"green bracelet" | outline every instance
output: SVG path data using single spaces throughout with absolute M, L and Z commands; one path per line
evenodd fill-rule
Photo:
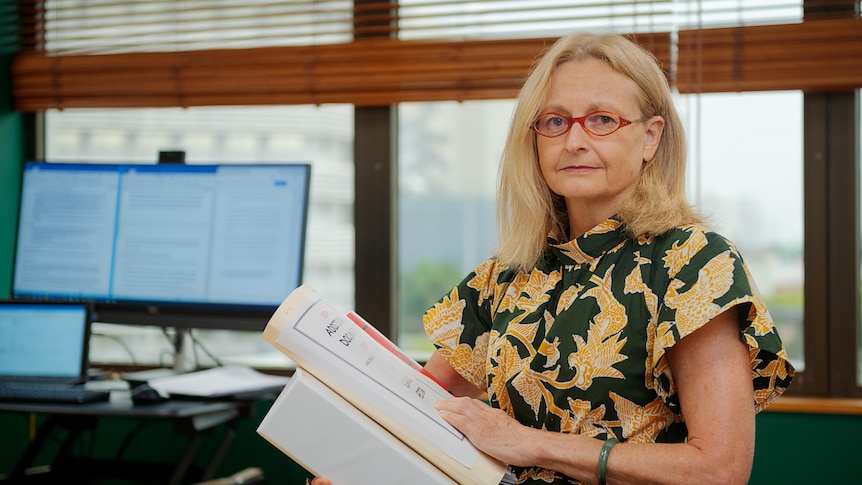
M 615 438 L 611 438 L 606 440 L 601 449 L 598 462 L 598 485 L 606 485 L 607 462 L 611 448 L 619 441 Z

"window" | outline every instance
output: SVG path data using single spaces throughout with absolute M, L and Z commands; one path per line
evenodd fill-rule
M 803 260 L 803 181 L 802 92 L 730 93 L 684 96 L 678 103 L 686 123 L 690 151 L 688 171 L 689 197 L 706 219 L 709 226 L 729 239 L 737 246 L 752 274 L 778 328 L 794 366 L 799 370 L 804 370 L 803 309 L 804 273 Z M 769 121 L 755 124 L 752 120 Z
M 851 68 L 857 55 L 860 2 L 841 0 L 616 1 L 577 5 L 557 0 L 517 1 L 402 0 L 394 3 L 370 1 L 299 1 L 288 4 L 228 1 L 181 5 L 167 1 L 90 4 L 35 0 L 20 2 L 19 47 L 25 62 L 12 64 L 14 107 L 26 112 L 65 107 L 48 113 L 48 158 L 96 157 L 153 160 L 158 149 L 186 149 L 190 160 L 249 160 L 270 153 L 323 153 L 351 165 L 350 106 L 339 105 L 337 116 L 307 114 L 333 113 L 327 108 L 296 107 L 298 120 L 276 136 L 251 134 L 264 119 L 283 108 L 188 108 L 178 124 L 160 115 L 174 110 L 129 110 L 144 129 L 126 129 L 118 110 L 78 110 L 75 106 L 182 106 L 272 103 L 355 103 L 356 113 L 386 109 L 398 102 L 399 126 L 383 122 L 358 142 L 389 149 L 389 135 L 400 131 L 399 301 L 372 298 L 360 292 L 368 279 L 394 280 L 389 271 L 359 271 L 360 303 L 400 312 L 397 324 L 409 345 L 425 346 L 418 315 L 494 248 L 493 187 L 511 101 L 464 101 L 512 96 L 525 67 L 508 61 L 533 55 L 533 46 L 566 31 L 586 29 L 640 34 L 660 54 L 680 92 L 751 92 L 680 98 L 680 108 L 687 117 L 692 148 L 691 195 L 717 229 L 739 245 L 765 295 L 795 363 L 808 374 L 790 389 L 825 395 L 862 395 L 862 344 L 860 246 L 860 213 L 858 72 Z M 353 235 L 353 186 L 342 179 L 353 169 L 339 164 L 330 179 L 316 169 L 312 192 L 322 194 L 311 210 L 335 224 L 308 251 L 329 258 L 312 279 L 311 261 L 306 276 L 346 309 L 353 307 L 352 274 Z M 709 138 L 720 134 L 737 142 L 753 135 L 721 121 L 743 118 L 752 106 L 773 108 L 759 147 L 773 146 L 787 157 L 782 165 L 771 153 L 717 155 L 740 147 Z M 416 45 L 431 44 L 432 58 L 450 60 L 450 41 L 467 50 L 442 69 L 429 61 L 392 74 Z M 487 49 L 506 60 L 482 71 L 489 79 L 464 79 L 463 68 Z M 363 37 L 389 38 L 396 55 L 374 56 Z M 378 200 L 359 195 L 356 216 L 374 218 Z M 726 170 L 741 164 L 754 177 L 719 183 Z M 756 194 L 776 194 L 754 212 L 738 209 Z M 81 116 L 81 130 L 55 129 L 59 120 Z M 373 265 L 389 256 L 389 245 L 380 245 L 373 258 L 359 260 Z M 457 249 L 429 243 L 443 234 L 454 235 Z M 358 221 L 356 227 L 380 234 L 388 242 L 396 238 L 373 225 Z M 365 187 L 366 157 L 358 156 L 359 194 Z M 478 127 L 464 121 L 484 112 L 494 113 Z M 250 59 L 236 47 L 254 47 L 260 58 Z M 801 131 L 803 157 L 795 157 L 797 129 Z M 261 70 L 230 68 L 240 59 Z M 187 63 L 189 56 L 219 62 Z M 356 130 L 365 130 L 366 122 L 357 115 Z M 153 36 L 148 26 L 168 26 Z M 66 62 L 73 52 L 86 62 Z M 110 116 L 112 121 L 94 122 L 96 116 Z M 117 56 L 86 56 L 98 53 L 124 53 Z M 511 45 L 527 50 L 514 56 Z M 386 330 L 397 326 L 387 317 Z M 816 55 L 799 56 L 798 48 Z
M 200 108 L 178 109 L 74 109 L 47 112 L 45 118 L 46 160 L 57 162 L 70 161 L 155 163 L 161 150 L 182 150 L 186 152 L 186 163 L 247 163 L 308 162 L 312 164 L 311 205 L 309 210 L 304 273 L 304 282 L 326 290 L 327 297 L 338 307 L 353 309 L 353 123 L 353 107 L 349 105 L 322 106 Z M 157 328 L 112 325 L 101 321 L 95 328 L 91 359 L 98 363 L 128 363 L 136 365 L 170 365 L 173 358 L 172 341 Z M 278 367 L 289 363 L 283 355 L 261 339 L 259 332 L 240 332 L 220 330 L 193 330 L 187 341 L 200 365 L 211 365 L 215 355 L 219 360 L 263 367 Z
M 402 103 L 399 107 L 398 146 L 399 179 L 398 258 L 398 344 L 421 357 L 431 353 L 433 349 L 422 327 L 422 314 L 478 264 L 488 258 L 496 247 L 495 198 L 497 169 L 514 104 L 513 100 L 491 101 L 420 103 Z
M 710 226 L 738 245 L 763 294 L 795 364 L 804 367 L 802 330 L 803 300 L 802 93 L 795 92 L 683 96 L 677 101 L 689 138 L 689 198 L 705 215 Z M 421 356 L 433 351 L 422 329 L 421 314 L 492 253 L 496 246 L 495 199 L 497 169 L 514 100 L 455 103 L 412 103 L 399 106 L 399 344 Z M 749 121 L 753 113 L 768 113 L 769 123 L 754 129 Z

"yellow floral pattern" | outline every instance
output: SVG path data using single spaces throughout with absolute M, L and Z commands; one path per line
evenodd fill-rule
M 666 235 L 635 240 L 626 237 L 619 221 L 610 218 L 580 238 L 562 242 L 550 240 L 547 253 L 531 272 L 516 272 L 491 259 L 483 263 L 424 315 L 426 333 L 456 370 L 475 385 L 487 391 L 490 403 L 517 418 L 520 422 L 541 429 L 642 443 L 683 441 L 687 434 L 665 352 L 681 339 L 731 307 L 748 308 L 744 339 L 750 350 L 756 410 L 761 410 L 785 390 L 794 374 L 772 320 L 738 251 L 728 240 L 699 226 L 680 227 Z M 566 484 L 579 482 L 541 468 L 517 469 L 520 484 Z

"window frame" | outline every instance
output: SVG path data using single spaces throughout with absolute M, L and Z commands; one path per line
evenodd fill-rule
M 805 292 L 804 320 L 806 369 L 798 373 L 788 393 L 792 395 L 836 397 L 862 397 L 862 387 L 857 382 L 860 305 L 859 257 L 860 243 L 859 201 L 860 197 L 859 170 L 859 91 L 837 90 L 830 92 L 805 92 L 803 104 L 804 170 Z M 357 106 L 355 110 L 354 154 L 356 170 L 355 185 L 356 265 L 355 270 L 356 310 L 394 340 L 397 329 L 397 208 L 397 190 L 396 105 Z M 23 113 L 24 139 L 22 143 L 27 159 L 44 153 L 44 130 L 39 113 Z M 828 12 L 816 11 L 818 1 L 804 0 L 805 20 L 827 16 L 859 18 L 858 0 L 844 0 Z
M 857 108 L 860 102 L 857 91 L 840 93 L 805 93 L 803 97 L 804 243 L 805 278 L 804 291 L 805 370 L 799 370 L 787 394 L 801 396 L 862 397 L 862 386 L 856 385 L 857 349 L 860 316 L 859 241 L 859 157 L 856 146 L 860 144 Z M 386 260 L 381 247 L 370 238 L 361 238 L 357 231 L 357 254 L 363 254 L 363 258 L 357 258 L 356 288 L 358 293 L 363 287 L 368 294 L 367 300 L 357 293 L 357 304 L 371 312 L 383 308 L 394 309 L 397 305 L 397 267 L 393 265 L 390 278 L 382 278 L 382 271 L 358 271 L 360 261 Z M 397 117 L 378 117 L 372 123 L 360 122 L 360 112 L 370 108 L 357 108 L 356 141 L 368 140 L 382 132 L 393 134 L 397 127 Z M 392 312 L 389 317 L 370 320 L 383 323 L 381 330 L 393 339 L 397 334 L 397 312 Z M 388 177 L 379 172 L 378 180 L 395 178 L 396 153 L 390 153 L 388 162 L 392 171 Z M 368 157 L 380 164 L 384 163 L 377 152 L 363 155 L 357 147 L 357 171 L 360 158 Z M 397 219 L 393 219 L 389 226 L 391 240 L 397 237 Z M 356 228 L 366 225 L 357 210 Z M 360 190 L 357 185 L 357 206 L 369 203 L 360 201 Z M 389 284 L 389 291 L 367 291 L 371 288 L 381 289 Z
M 857 91 L 806 95 L 806 108 L 812 108 L 813 113 L 806 112 L 806 141 L 815 145 L 806 150 L 806 168 L 822 161 L 826 191 L 821 198 L 827 209 L 827 222 L 825 247 L 827 275 L 822 287 L 826 289 L 826 343 L 827 395 L 844 397 L 862 397 L 862 387 L 857 385 L 858 353 L 857 347 L 860 317 L 859 266 L 860 235 L 859 218 L 859 177 Z M 818 331 L 815 324 L 823 315 L 806 314 L 806 339 L 810 334 L 808 327 Z M 799 391 L 811 395 L 806 388 L 804 380 Z M 806 286 L 818 285 L 818 281 L 806 280 Z

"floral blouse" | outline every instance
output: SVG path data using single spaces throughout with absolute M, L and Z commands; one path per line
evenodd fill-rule
M 516 272 L 491 259 L 480 265 L 424 315 L 425 330 L 456 371 L 488 394 L 490 405 L 503 409 L 520 422 L 536 428 L 632 442 L 682 442 L 687 434 L 666 353 L 674 344 L 729 308 L 738 308 L 744 339 L 750 350 L 756 412 L 762 410 L 788 387 L 794 373 L 771 317 L 742 258 L 730 241 L 699 226 L 683 226 L 662 236 L 635 240 L 626 237 L 619 221 L 610 218 L 581 237 L 567 242 L 549 241 L 549 250 L 531 272 Z M 579 483 L 548 469 L 516 469 L 520 483 Z

